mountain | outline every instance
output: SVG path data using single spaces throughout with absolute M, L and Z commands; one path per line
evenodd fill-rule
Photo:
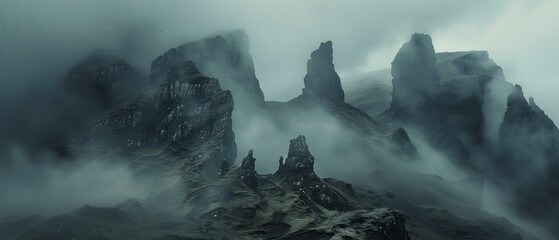
M 204 176 L 199 180 L 210 180 L 217 177 L 220 167 L 231 165 L 235 160 L 237 152 L 231 117 L 233 109 L 233 101 L 230 91 L 221 90 L 218 80 L 206 76 L 200 73 L 192 62 L 184 62 L 170 69 L 165 80 L 155 92 L 151 93 L 145 92 L 127 105 L 115 109 L 104 114 L 91 124 L 77 132 L 72 139 L 72 146 L 93 146 L 103 151 L 109 151 L 113 150 L 126 151 L 155 149 L 161 151 L 170 147 L 185 147 L 192 151 L 182 157 L 192 158 L 193 163 L 183 166 L 194 174 Z M 196 150 L 201 151 L 203 149 L 203 154 L 192 155 Z
M 551 119 L 537 106 L 532 98 L 529 102 L 524 98 L 521 88 L 505 81 L 503 70 L 491 59 L 486 51 L 435 53 L 429 35 L 414 34 L 409 42 L 404 44 L 392 63 L 393 88 L 390 107 L 380 115 L 380 119 L 387 123 L 396 123 L 425 135 L 428 141 L 467 171 L 470 176 L 485 178 L 489 184 L 495 184 L 514 199 L 506 205 L 521 215 L 536 222 L 553 232 L 557 223 L 552 216 L 557 215 L 557 197 L 553 190 L 557 188 L 558 140 L 557 128 Z M 363 92 L 389 88 L 385 79 L 366 84 L 368 90 L 353 91 L 359 97 L 347 97 L 364 107 L 376 105 L 361 99 L 367 98 Z M 385 94 L 383 99 L 389 99 L 384 89 Z M 377 95 L 374 101 L 380 101 Z
M 519 212 L 534 219 L 541 219 L 548 229 L 552 229 L 555 234 L 559 235 L 558 227 L 559 223 L 556 218 L 559 213 L 559 195 L 556 191 L 559 187 L 559 130 L 552 120 L 536 105 L 533 98 L 526 100 L 520 86 L 516 85 L 514 91 L 507 97 L 507 108 L 500 129 L 500 144 L 501 156 L 499 161 L 494 162 L 493 169 L 497 169 L 496 175 L 513 186 L 511 190 L 515 196 L 512 202 Z
M 442 239 L 532 240 L 538 238 L 506 219 L 484 211 L 488 192 L 495 186 L 510 193 L 530 216 L 541 227 L 553 230 L 557 222 L 554 218 L 558 169 L 556 159 L 559 130 L 533 100 L 526 101 L 519 86 L 510 94 L 502 69 L 491 60 L 486 52 L 435 53 L 431 38 L 424 34 L 414 34 L 408 43 L 404 44 L 392 63 L 390 92 L 382 84 L 369 91 L 364 88 L 357 99 L 345 91 L 333 63 L 333 45 L 331 41 L 322 42 L 309 56 L 302 94 L 288 102 L 265 102 L 248 49 L 248 38 L 243 30 L 218 33 L 170 50 L 153 61 L 150 74 L 151 85 L 147 86 L 112 76 L 127 76 L 134 71 L 120 58 L 95 56 L 78 65 L 70 76 L 73 89 L 83 89 L 74 96 L 102 103 L 100 109 L 82 108 L 89 120 L 82 120 L 66 144 L 65 160 L 96 159 L 123 164 L 145 187 L 142 199 L 131 199 L 112 206 L 83 206 L 72 211 L 52 216 L 8 216 L 0 220 L 0 236 L 9 239 L 139 239 L 177 240 L 192 239 L 379 239 L 387 240 Z M 359 101 L 361 107 L 387 105 L 380 116 L 371 116 L 348 102 Z M 489 136 L 488 121 L 501 113 L 503 121 L 498 121 L 495 140 Z M 519 169 L 525 166 L 535 167 L 544 162 L 544 168 L 527 171 L 532 181 L 523 182 Z M 244 147 L 254 145 L 240 161 L 236 160 L 240 142 Z M 269 173 L 259 173 L 259 166 L 277 164 L 277 168 Z M 424 151 L 429 143 L 452 158 L 438 157 L 438 151 Z M 269 157 L 269 153 L 284 150 L 289 140 L 287 155 Z M 97 86 L 108 84 L 110 91 L 97 91 Z M 363 99 L 368 93 L 380 94 L 371 100 Z M 343 180 L 328 178 L 326 173 L 341 176 Z M 375 72 L 380 80 L 388 71 Z M 542 189 L 531 191 L 537 182 Z
M 427 139 L 430 143 L 448 156 L 459 165 L 466 168 L 472 167 L 469 161 L 470 155 L 463 142 L 455 132 L 451 131 L 452 127 L 457 123 L 450 121 L 446 118 L 447 111 L 444 110 L 440 103 L 444 101 L 438 96 L 440 93 L 439 89 L 443 88 L 440 79 L 433 45 L 430 36 L 422 34 L 413 34 L 409 42 L 405 43 L 396 55 L 392 63 L 391 73 L 393 77 L 392 82 L 393 88 L 391 105 L 381 116 L 382 119 L 388 119 L 387 122 L 394 122 L 402 125 L 406 127 L 412 126 L 421 132 L 430 136 Z
M 355 106 L 373 117 L 377 116 L 389 107 L 392 100 L 391 94 L 392 90 L 391 75 L 389 68 L 366 73 L 350 75 L 345 83 L 347 102 Z M 440 52 L 435 54 L 441 84 L 445 84 L 447 81 L 476 78 L 490 77 L 497 80 L 501 79 L 503 82 L 498 81 L 492 82 L 498 84 L 509 85 L 512 92 L 512 85 L 504 81 L 504 75 L 502 69 L 491 59 L 486 51 L 468 51 L 464 52 Z
M 320 159 L 315 160 L 309 149 L 304 135 L 291 140 L 285 161 L 280 161 L 276 174 L 258 175 L 254 168 L 254 152 L 250 151 L 240 166 L 221 167 L 217 178 L 210 181 L 198 181 L 201 176 L 193 173 L 194 168 L 184 168 L 199 164 L 189 156 L 205 153 L 203 149 L 192 150 L 177 143 L 158 151 L 135 151 L 133 165 L 138 172 L 144 174 L 149 169 L 152 174 L 158 175 L 147 201 L 127 201 L 114 207 L 104 207 L 84 206 L 72 212 L 51 217 L 32 216 L 22 219 L 4 219 L 0 225 L 0 233 L 10 239 L 91 239 L 269 239 L 376 239 L 393 240 L 426 239 L 524 239 L 518 234 L 519 229 L 507 221 L 473 209 L 462 211 L 462 215 L 436 207 L 415 205 L 388 191 L 358 188 L 339 180 L 319 177 L 313 170 L 315 162 L 320 164 Z M 169 177 L 179 176 L 181 181 L 168 181 Z M 198 183 L 189 187 L 180 183 Z M 387 207 L 402 209 L 406 215 L 396 210 Z M 169 187 L 170 182 L 178 185 Z
M 219 32 L 213 35 L 203 39 L 184 44 L 176 48 L 171 49 L 164 54 L 156 58 L 151 65 L 151 83 L 156 86 L 165 80 L 166 74 L 169 68 L 188 60 L 193 62 L 203 74 L 219 79 L 221 84 L 224 89 L 229 90 L 233 93 L 233 97 L 239 106 L 262 107 L 264 104 L 264 96 L 255 73 L 254 65 L 252 57 L 249 51 L 249 43 L 247 34 L 243 29 Z
M 380 142 L 389 148 L 395 148 L 395 152 L 402 154 L 412 159 L 417 157 L 417 152 L 407 135 L 404 129 L 392 129 L 388 126 L 380 123 L 371 117 L 344 101 L 345 95 L 341 85 L 341 80 L 335 70 L 333 62 L 333 51 L 332 42 L 328 41 L 320 44 L 318 49 L 312 52 L 310 58 L 307 63 L 307 73 L 304 79 L 305 87 L 301 95 L 285 103 L 273 102 L 267 102 L 268 108 L 273 119 L 281 125 L 285 119 L 281 117 L 287 115 L 301 118 L 300 122 L 307 122 L 311 125 L 314 118 L 321 119 L 321 116 L 313 117 L 313 112 L 325 113 L 333 117 L 336 122 L 349 129 L 352 133 L 369 137 L 365 141 L 371 141 Z

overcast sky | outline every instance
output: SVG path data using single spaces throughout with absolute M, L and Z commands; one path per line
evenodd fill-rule
M 341 76 L 360 71 L 364 72 L 388 67 L 400 46 L 407 41 L 413 32 L 431 33 L 436 51 L 488 50 L 492 58 L 503 67 L 508 81 L 521 84 L 527 94 L 535 97 L 537 103 L 555 120 L 559 120 L 559 113 L 554 104 L 558 99 L 559 81 L 555 76 L 559 63 L 556 59 L 559 54 L 559 34 L 556 13 L 559 9 L 559 0 L 494 0 L 448 1 L 444 0 L 410 1 L 397 0 L 377 1 L 370 0 L 358 1 L 244 1 L 222 0 L 176 1 L 103 0 L 89 1 L 33 1 L 5 0 L 0 3 L 0 85 L 2 95 L 23 94 L 16 89 L 26 89 L 30 86 L 41 86 L 47 79 L 54 78 L 97 47 L 117 50 L 139 69 L 147 73 L 150 61 L 170 48 L 219 30 L 243 28 L 248 32 L 258 77 L 267 100 L 288 100 L 300 94 L 309 54 L 323 41 L 333 40 L 336 67 Z

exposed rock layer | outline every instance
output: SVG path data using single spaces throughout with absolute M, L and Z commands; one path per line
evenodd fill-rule
M 191 42 L 172 49 L 157 58 L 152 62 L 151 69 L 151 80 L 153 85 L 158 85 L 165 81 L 167 71 L 177 65 L 185 61 L 192 61 L 198 68 L 205 75 L 219 79 L 223 88 L 231 91 L 236 102 L 241 106 L 249 105 L 261 107 L 264 103 L 264 96 L 255 73 L 253 59 L 249 52 L 249 46 L 248 37 L 243 29 L 225 32 L 219 32 L 214 35 L 207 38 Z
M 221 161 L 233 162 L 236 155 L 236 148 L 232 126 L 231 113 L 233 109 L 233 102 L 230 92 L 221 90 L 218 80 L 201 75 L 192 62 L 184 62 L 168 71 L 166 79 L 155 93 L 151 94 L 147 92 L 128 105 L 116 109 L 104 115 L 91 125 L 77 133 L 73 140 L 75 144 L 92 144 L 124 149 L 137 149 L 169 144 L 171 142 L 187 143 L 194 145 L 199 145 L 212 140 L 216 140 L 221 148 L 220 156 L 216 156 L 218 164 Z

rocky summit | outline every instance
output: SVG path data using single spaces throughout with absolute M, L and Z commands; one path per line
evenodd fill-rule
M 176 48 L 171 49 L 164 54 L 156 58 L 151 65 L 151 82 L 156 86 L 164 81 L 168 70 L 185 61 L 192 61 L 198 68 L 205 75 L 219 79 L 223 88 L 231 91 L 238 105 L 243 106 L 262 107 L 264 103 L 264 96 L 255 73 L 254 65 L 252 57 L 249 51 L 249 43 L 247 34 L 243 29 L 238 30 L 219 32 L 203 39 L 184 44 Z
M 520 86 L 516 85 L 513 91 L 507 98 L 507 108 L 500 129 L 500 140 L 501 160 L 495 163 L 499 165 L 497 174 L 508 181 L 513 182 L 524 176 L 529 176 L 530 180 L 522 181 L 515 185 L 515 190 L 518 195 L 515 203 L 519 211 L 536 218 L 542 218 L 546 219 L 559 212 L 542 206 L 559 206 L 554 203 L 559 197 L 555 190 L 559 187 L 558 167 L 559 163 L 559 130 L 552 120 L 537 106 L 532 98 L 527 101 Z M 553 220 L 549 220 L 548 223 L 555 224 Z M 535 185 L 540 186 L 534 190 Z M 550 225 L 553 227 L 558 225 Z
M 323 98 L 337 103 L 344 102 L 344 93 L 341 84 L 340 78 L 334 69 L 333 58 L 333 50 L 331 40 L 320 44 L 319 48 L 311 53 L 311 57 L 307 63 L 307 73 L 304 79 L 305 88 L 302 93 L 315 95 L 320 98 Z
M 430 35 L 420 34 L 413 34 L 409 42 L 404 44 L 396 55 L 392 64 L 392 68 L 391 72 L 393 77 L 392 84 L 393 84 L 392 99 L 391 105 L 393 109 L 397 109 L 402 108 L 410 110 L 414 108 L 416 104 L 424 105 L 429 104 L 430 98 L 440 83 L 440 78 L 437 70 L 435 53 Z

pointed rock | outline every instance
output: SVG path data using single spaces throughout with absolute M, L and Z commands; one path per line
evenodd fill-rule
M 252 190 L 256 190 L 258 185 L 257 178 L 257 173 L 255 169 L 255 160 L 256 160 L 253 156 L 253 152 L 251 149 L 246 157 L 244 158 L 240 167 L 239 174 L 240 179 Z
M 503 160 L 507 162 L 501 164 L 500 168 L 502 176 L 510 178 L 510 181 L 516 181 L 522 177 L 531 176 L 532 184 L 526 189 L 518 189 L 531 196 L 546 195 L 556 191 L 548 191 L 558 186 L 552 184 L 559 181 L 559 176 L 555 176 L 553 172 L 557 170 L 559 155 L 559 130 L 552 120 L 536 105 L 533 99 L 528 102 L 523 94 L 522 88 L 517 84 L 514 89 L 507 99 L 507 108 L 500 129 L 500 142 Z M 542 183 L 546 183 L 540 188 L 541 192 L 535 191 L 531 186 L 538 185 L 542 185 Z M 544 168 L 542 172 L 542 165 Z
M 307 73 L 304 79 L 305 88 L 304 89 L 304 94 L 311 94 L 323 99 L 325 99 L 336 103 L 343 102 L 345 96 L 341 84 L 340 78 L 335 70 L 333 62 L 333 50 L 331 41 L 320 43 L 320 47 L 311 53 L 311 58 L 307 63 Z
M 278 170 L 275 174 L 303 197 L 307 198 L 328 209 L 335 210 L 347 210 L 352 208 L 347 199 L 314 173 L 314 159 L 309 150 L 304 136 L 301 135 L 290 141 L 289 152 L 287 157 L 283 163 L 283 165 L 280 157 L 280 166 Z M 348 191 L 353 191 L 350 185 Z
M 309 150 L 304 136 L 301 135 L 296 138 L 290 141 L 289 151 L 288 155 L 283 164 L 281 164 L 281 158 L 280 161 L 280 166 L 276 174 L 288 174 L 286 175 L 295 174 L 314 174 L 314 158 L 311 154 Z
M 392 63 L 392 67 L 391 71 L 393 78 L 392 82 L 393 88 L 392 96 L 393 100 L 391 104 L 392 108 L 399 108 L 412 109 L 415 105 L 423 103 L 425 98 L 430 96 L 436 91 L 440 81 L 437 66 L 437 62 L 434 49 L 430 35 L 416 33 L 411 37 L 410 41 L 403 45 L 395 57 Z

